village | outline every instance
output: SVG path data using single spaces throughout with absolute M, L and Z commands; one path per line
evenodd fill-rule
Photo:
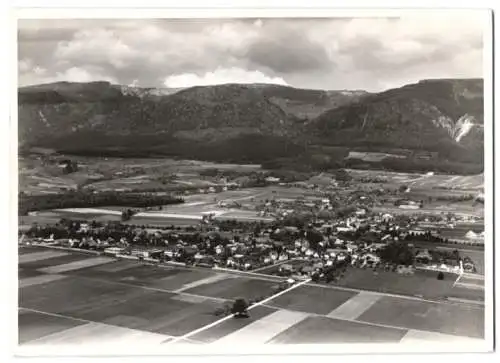
M 272 222 L 256 221 L 247 222 L 228 219 L 217 219 L 210 215 L 206 216 L 197 224 L 185 226 L 161 226 L 124 224 L 120 222 L 103 222 L 62 219 L 58 224 L 44 226 L 36 224 L 20 232 L 23 241 L 91 250 L 121 258 L 129 256 L 158 263 L 169 263 L 260 272 L 300 279 L 310 278 L 316 281 L 335 282 L 345 273 L 347 267 L 389 271 L 397 273 L 411 274 L 416 269 L 428 269 L 450 272 L 476 272 L 475 262 L 465 254 L 458 252 L 458 248 L 466 242 L 455 241 L 442 236 L 439 229 L 452 227 L 456 224 L 470 222 L 470 218 L 449 213 L 438 215 L 381 213 L 370 211 L 370 196 L 358 195 L 355 202 L 351 194 L 348 198 L 352 204 L 348 207 L 332 208 L 332 204 L 340 202 L 333 194 L 329 197 L 290 199 L 269 199 L 255 205 L 260 215 L 274 217 Z M 481 233 L 468 231 L 469 245 L 481 245 Z M 227 203 L 219 201 L 220 206 L 225 207 Z M 449 246 L 443 250 L 438 246 Z M 233 203 L 232 207 L 242 207 Z

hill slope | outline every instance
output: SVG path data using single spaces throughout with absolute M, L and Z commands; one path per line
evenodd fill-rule
M 114 152 L 118 154 L 135 155 L 162 154 L 198 158 L 234 158 L 234 160 L 259 161 L 264 158 L 284 155 L 298 151 L 289 140 L 299 134 L 300 122 L 295 116 L 287 113 L 271 101 L 259 89 L 242 85 L 225 85 L 209 87 L 194 87 L 167 94 L 157 92 L 132 90 L 104 82 L 85 83 L 60 83 L 19 89 L 19 143 L 27 147 L 38 146 L 53 148 L 63 152 L 94 153 Z M 255 148 L 260 142 L 262 149 Z
M 434 152 L 438 162 L 455 162 L 482 165 L 483 153 L 483 82 L 478 79 L 462 80 L 429 80 L 375 94 L 358 91 L 329 91 L 307 90 L 275 85 L 249 85 L 231 84 L 181 89 L 146 89 L 113 85 L 106 82 L 80 83 L 59 83 L 28 87 L 19 89 L 19 140 L 21 146 L 53 148 L 62 152 L 99 155 L 138 156 L 164 155 L 198 159 L 244 162 L 259 162 L 281 158 L 299 159 L 308 155 L 320 160 L 325 156 L 331 159 L 333 149 L 339 148 L 343 151 L 335 155 L 338 162 L 351 150 L 397 153 L 403 149 L 407 154 L 415 151 Z M 309 164 L 312 158 L 306 157 L 300 163 Z
M 483 147 L 483 82 L 479 79 L 468 79 L 466 80 L 428 80 L 364 97 L 358 102 L 329 110 L 310 122 L 307 127 L 309 132 L 328 145 L 338 145 L 361 146 L 367 149 L 406 149 L 438 152 L 442 157 L 472 162 L 482 161 Z

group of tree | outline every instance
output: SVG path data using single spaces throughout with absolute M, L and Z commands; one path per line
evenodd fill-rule
M 426 241 L 440 243 L 447 243 L 450 241 L 446 238 L 444 238 L 438 235 L 433 234 L 431 231 L 425 231 L 425 233 L 420 233 L 416 234 L 412 232 L 410 232 L 406 235 L 405 240 L 408 241 Z
M 127 209 L 123 211 L 121 215 L 121 220 L 124 221 L 128 221 L 132 218 L 131 217 L 137 212 L 131 209 Z
M 55 209 L 74 208 L 100 207 L 109 206 L 122 206 L 139 208 L 184 203 L 183 199 L 177 196 L 159 195 L 148 193 L 114 192 L 105 192 L 95 193 L 87 191 L 69 191 L 71 192 L 56 194 L 30 195 L 19 193 L 19 215 L 26 215 L 28 212 L 35 211 Z
M 74 172 L 78 171 L 78 163 L 75 161 L 69 159 L 65 159 L 60 162 L 59 165 L 63 165 L 63 172 L 66 174 L 74 173 Z
M 471 201 L 475 198 L 474 197 L 472 194 L 468 194 L 466 195 L 448 195 L 438 196 L 434 198 L 438 201 L 458 202 Z
M 402 265 L 408 266 L 413 264 L 414 260 L 414 253 L 407 243 L 392 242 L 388 244 L 382 248 L 379 252 L 380 257 L 382 261 L 393 264 Z

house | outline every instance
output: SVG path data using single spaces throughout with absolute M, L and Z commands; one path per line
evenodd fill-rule
M 156 249 L 149 251 L 145 251 L 144 256 L 147 257 L 155 259 L 160 259 L 163 253 L 163 251 L 158 249 Z
M 388 234 L 384 235 L 381 239 L 381 241 L 386 241 L 390 240 L 391 236 L 390 234 Z
M 432 257 L 428 250 L 426 249 L 425 249 L 418 252 L 415 257 L 416 262 L 420 263 L 427 264 L 432 261 Z
M 289 257 L 287 253 L 283 253 L 279 255 L 278 259 L 279 261 L 283 261 L 289 259 Z
M 387 245 L 384 243 L 373 243 L 366 247 L 367 251 L 374 252 L 381 249 L 385 247 Z
M 476 270 L 476 268 L 472 260 L 465 258 L 462 264 L 464 272 L 475 272 Z
M 359 209 L 354 213 L 358 216 L 361 216 L 366 214 L 366 209 Z
M 345 254 L 346 252 L 346 250 L 336 248 L 334 249 L 330 248 L 326 250 L 326 253 L 331 257 L 335 257 L 340 254 Z
M 484 232 L 480 233 L 476 233 L 471 230 L 465 234 L 465 237 L 468 239 L 479 239 L 484 238 Z
M 347 250 L 350 253 L 352 253 L 358 250 L 359 247 L 356 244 L 352 243 L 348 243 L 346 244 Z
M 421 207 L 417 204 L 402 204 L 398 206 L 400 207 L 398 208 L 403 209 L 418 209 Z
M 269 257 L 274 261 L 276 261 L 278 259 L 279 255 L 276 251 L 272 251 L 269 253 Z
M 289 272 L 294 272 L 295 270 L 295 268 L 290 264 L 282 264 L 279 269 L 282 272 L 286 271 Z
M 353 231 L 354 229 L 353 227 L 341 226 L 337 226 L 336 228 L 337 232 L 346 232 Z
M 324 263 L 320 260 L 315 262 L 314 262 L 312 266 L 314 270 L 322 269 L 324 265 Z
M 302 274 L 310 275 L 314 270 L 315 270 L 313 266 L 304 266 L 302 269 Z
M 409 232 L 409 233 L 414 235 L 417 236 L 425 235 L 426 233 L 426 231 L 425 230 L 417 229 L 411 229 Z
M 107 255 L 111 255 L 115 256 L 119 254 L 121 254 L 126 250 L 123 248 L 115 247 L 112 247 L 104 249 L 103 253 Z
M 81 223 L 78 232 L 82 232 L 84 233 L 89 231 L 90 229 L 90 227 L 88 223 Z
M 294 226 L 286 226 L 285 225 L 284 230 L 290 233 L 297 233 L 299 232 L 299 228 Z
M 280 182 L 280 178 L 277 178 L 275 177 L 270 176 L 265 178 L 265 181 L 269 183 L 276 183 Z
M 363 259 L 366 261 L 371 261 L 378 262 L 380 261 L 380 257 L 372 253 L 367 253 L 363 255 Z
M 339 247 L 344 245 L 344 241 L 340 239 L 337 238 L 334 242 L 334 244 L 333 242 L 334 246 Z

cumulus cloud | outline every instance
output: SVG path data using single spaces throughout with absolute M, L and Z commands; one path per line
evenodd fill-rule
M 105 74 L 96 68 L 88 68 L 88 69 L 77 67 L 72 67 L 68 68 L 63 71 L 52 74 L 45 68 L 38 66 L 36 66 L 28 70 L 22 71 L 20 70 L 26 66 L 22 60 L 18 68 L 20 69 L 19 75 L 19 85 L 25 85 L 40 84 L 56 82 L 82 82 L 105 81 L 112 83 L 118 83 L 116 78 Z
M 212 72 L 208 72 L 202 75 L 198 75 L 193 73 L 187 73 L 169 76 L 164 80 L 164 87 L 177 88 L 189 87 L 199 85 L 203 86 L 212 85 L 234 83 L 242 83 L 246 84 L 257 83 L 261 83 L 287 85 L 287 84 L 282 78 L 276 77 L 270 77 L 259 71 L 249 71 L 237 68 L 221 69 L 220 68 Z
M 234 19 L 197 19 L 55 20 L 21 20 L 18 25 L 19 83 L 36 82 L 42 79 L 95 79 L 99 77 L 122 84 L 138 84 L 145 86 L 227 83 L 272 82 L 307 88 L 336 89 L 362 89 L 376 91 L 389 87 L 395 87 L 424 78 L 482 77 L 482 39 L 486 26 L 486 13 L 463 11 L 465 12 L 408 13 L 396 18 Z

